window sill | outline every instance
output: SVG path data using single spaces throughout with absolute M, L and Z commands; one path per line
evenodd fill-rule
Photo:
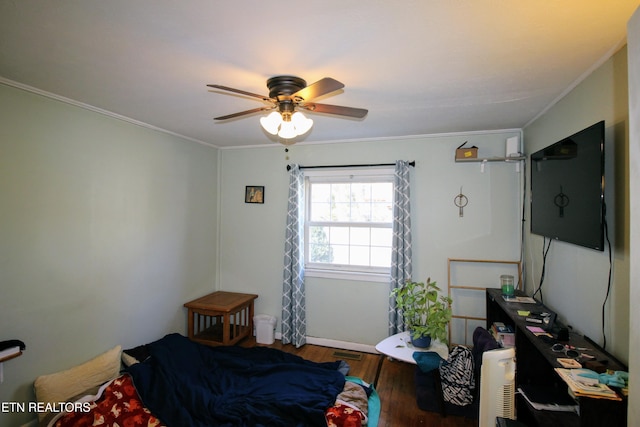
M 329 270 L 323 269 L 305 268 L 305 277 L 310 277 L 345 280 L 367 282 L 386 283 L 390 282 L 390 273 L 380 273 L 358 272 L 349 271 Z

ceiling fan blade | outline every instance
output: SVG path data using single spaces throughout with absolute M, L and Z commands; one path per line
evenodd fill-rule
M 346 116 L 351 117 L 357 118 L 361 118 L 365 117 L 368 113 L 367 109 L 349 107 L 332 105 L 315 103 L 307 103 L 299 106 L 312 112 L 323 113 Z
M 261 99 L 261 100 L 269 102 L 273 102 L 274 101 L 270 98 L 266 96 L 253 93 L 242 90 L 215 84 L 207 84 L 208 87 L 219 89 L 236 93 Z
M 332 78 L 326 77 L 292 94 L 293 98 L 299 97 L 305 100 L 310 100 L 318 97 L 335 91 L 344 88 L 344 84 Z
M 215 117 L 214 120 L 225 120 L 242 116 L 247 115 L 253 114 L 258 112 L 271 110 L 277 107 L 273 106 L 266 106 L 264 107 L 259 107 L 252 109 L 227 115 L 218 117 Z

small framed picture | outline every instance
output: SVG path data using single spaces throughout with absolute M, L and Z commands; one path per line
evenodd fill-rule
M 264 186 L 246 186 L 245 195 L 245 203 L 255 203 L 264 204 Z

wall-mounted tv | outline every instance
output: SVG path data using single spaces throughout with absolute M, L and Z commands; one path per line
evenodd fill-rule
M 531 233 L 602 251 L 604 248 L 604 120 L 595 124 L 532 154 L 531 159 Z

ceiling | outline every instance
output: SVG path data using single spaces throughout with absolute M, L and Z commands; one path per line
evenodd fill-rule
M 261 129 L 258 114 L 217 123 L 212 118 L 265 105 L 258 99 L 207 88 L 206 84 L 220 84 L 267 96 L 266 80 L 274 75 L 290 74 L 302 77 L 310 84 L 324 77 L 333 77 L 346 85 L 342 91 L 320 98 L 319 102 L 369 109 L 365 119 L 352 119 L 322 114 L 308 114 L 316 124 L 299 142 L 321 142 L 500 129 L 522 128 L 617 50 L 625 40 L 627 22 L 638 5 L 638 0 L 544 0 L 534 1 L 466 0 L 371 0 L 364 2 L 337 0 L 277 1 L 239 0 L 231 2 L 204 0 L 119 0 L 97 1 L 75 0 L 0 0 L 0 81 L 64 99 L 216 147 L 263 146 L 277 144 L 278 140 Z

